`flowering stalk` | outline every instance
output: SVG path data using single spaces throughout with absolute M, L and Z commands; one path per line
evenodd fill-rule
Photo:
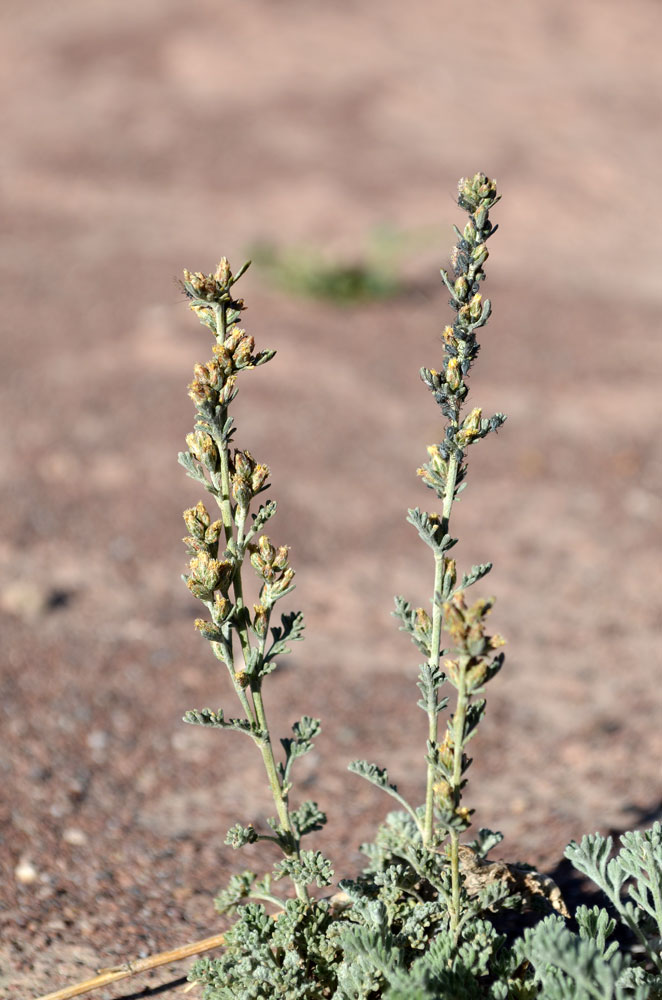
M 320 730 L 318 721 L 305 717 L 294 726 L 294 738 L 281 741 L 286 750 L 286 763 L 276 763 L 262 692 L 264 678 L 276 668 L 275 657 L 287 651 L 287 642 L 302 638 L 303 622 L 301 614 L 283 615 L 281 627 L 269 628 L 274 604 L 293 590 L 294 571 L 290 566 L 287 545 L 276 548 L 261 530 L 277 509 L 274 501 L 268 501 L 249 517 L 252 503 L 268 486 L 269 467 L 256 461 L 250 452 L 231 448 L 235 425 L 228 408 L 238 393 L 238 374 L 269 362 L 275 351 L 254 352 L 254 339 L 236 325 L 245 304 L 234 296 L 233 287 L 248 265 L 233 274 L 225 257 L 213 275 L 185 272 L 182 286 L 197 317 L 214 334 L 213 358 L 205 364 L 196 364 L 189 394 L 197 410 L 195 428 L 186 438 L 188 449 L 178 457 L 189 475 L 213 495 L 220 509 L 220 519 L 213 521 L 202 501 L 183 513 L 189 534 L 185 539 L 191 559 L 185 581 L 191 593 L 203 603 L 209 617 L 196 619 L 195 628 L 209 641 L 215 656 L 226 666 L 244 718 L 225 718 L 222 710 L 192 710 L 183 717 L 186 722 L 247 733 L 260 750 L 278 816 L 271 823 L 274 835 L 258 834 L 252 825 L 232 827 L 226 842 L 236 847 L 259 840 L 273 840 L 296 865 L 282 869 L 293 880 L 298 898 L 307 901 L 306 872 L 302 869 L 301 836 L 307 831 L 299 811 L 291 812 L 289 802 L 291 761 L 312 747 L 310 740 Z M 251 610 L 245 603 L 242 572 L 247 555 L 259 581 L 259 599 Z
M 441 514 L 412 509 L 407 517 L 433 552 L 435 562 L 431 617 L 424 608 L 413 609 L 401 596 L 396 598 L 396 615 L 424 657 L 418 683 L 422 696 L 418 704 L 428 716 L 426 794 L 424 806 L 417 810 L 404 803 L 418 830 L 423 848 L 434 853 L 447 838 L 451 885 L 449 901 L 450 930 L 457 940 L 461 911 L 461 882 L 459 836 L 469 827 L 471 811 L 461 804 L 469 761 L 464 751 L 484 712 L 485 701 L 477 697 L 503 664 L 503 654 L 491 655 L 504 640 L 485 635 L 485 619 L 493 602 L 480 600 L 471 607 L 465 605 L 464 591 L 491 570 L 491 563 L 472 567 L 458 583 L 456 561 L 447 554 L 457 541 L 449 534 L 452 506 L 465 485 L 467 449 L 503 423 L 506 417 L 499 413 L 486 419 L 478 407 L 462 414 L 468 393 L 467 377 L 480 349 L 475 332 L 486 324 L 491 312 L 491 302 L 482 298 L 479 287 L 485 276 L 483 266 L 489 255 L 486 243 L 495 230 L 488 213 L 498 200 L 495 183 L 482 174 L 460 181 L 458 204 L 470 214 L 463 233 L 455 227 L 457 243 L 452 252 L 453 277 L 442 269 L 441 273 L 457 317 L 443 330 L 444 352 L 441 371 L 424 368 L 420 373 L 446 418 L 442 442 L 428 446 L 429 461 L 417 472 L 441 501 Z M 403 802 L 396 788 L 388 783 L 386 772 L 364 762 L 355 762 L 351 768 Z M 439 741 L 439 716 L 449 702 L 439 694 L 446 679 L 456 690 L 455 710 L 448 720 L 445 737 Z M 441 668 L 443 630 L 449 632 L 454 644 L 450 658 Z
M 504 642 L 498 637 L 486 637 L 483 624 L 493 602 L 479 600 L 470 608 L 465 607 L 464 590 L 490 571 L 491 564 L 474 567 L 456 587 L 456 562 L 445 554 L 457 542 L 448 535 L 453 504 L 464 487 L 467 447 L 503 424 L 505 416 L 499 413 L 486 420 L 477 406 L 463 417 L 462 412 L 468 393 L 467 377 L 480 349 L 475 332 L 486 324 L 491 312 L 491 302 L 482 298 L 479 288 L 485 277 L 483 266 L 489 255 L 486 242 L 497 228 L 490 223 L 489 212 L 499 199 L 494 181 L 479 173 L 472 178 L 460 180 L 458 203 L 470 216 L 463 232 L 454 227 L 458 240 L 451 254 L 453 277 L 442 269 L 442 278 L 451 295 L 450 303 L 457 315 L 453 324 L 445 327 L 442 371 L 422 368 L 421 375 L 447 419 L 442 443 L 428 447 L 429 461 L 417 472 L 442 501 L 442 516 L 427 515 L 429 530 L 422 535 L 435 552 L 435 579 L 432 605 L 433 614 L 428 661 L 421 678 L 421 687 L 427 695 L 429 730 L 426 802 L 423 842 L 429 846 L 433 840 L 433 816 L 435 805 L 440 823 L 449 833 L 452 888 L 451 929 L 457 929 L 460 907 L 460 876 L 458 850 L 460 833 L 469 826 L 471 811 L 461 805 L 464 774 L 470 764 L 463 751 L 484 712 L 485 702 L 474 698 L 503 664 L 502 653 L 489 660 L 492 651 Z M 443 743 L 439 744 L 437 722 L 440 709 L 446 705 L 438 700 L 439 686 L 446 677 L 439 667 L 442 652 L 439 635 L 440 621 L 455 643 L 453 658 L 445 663 L 448 679 L 457 692 L 455 711 L 450 718 Z M 418 528 L 425 515 L 414 510 L 409 517 Z

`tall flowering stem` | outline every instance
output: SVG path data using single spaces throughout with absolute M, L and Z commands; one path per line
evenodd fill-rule
M 380 787 L 404 805 L 418 833 L 423 851 L 437 855 L 445 841 L 451 886 L 448 898 L 449 922 L 454 938 L 458 939 L 462 901 L 459 836 L 470 826 L 471 811 L 461 803 L 469 760 L 463 752 L 484 713 L 483 687 L 502 666 L 503 654 L 494 652 L 504 640 L 486 635 L 485 622 L 493 601 L 481 599 L 468 608 L 464 591 L 491 570 L 491 563 L 474 566 L 458 580 L 456 561 L 447 554 L 458 542 L 449 534 L 453 505 L 465 485 L 467 452 L 470 446 L 501 426 L 506 418 L 501 412 L 485 419 L 479 406 L 465 412 L 468 376 L 479 350 L 476 332 L 487 323 L 492 308 L 489 300 L 482 297 L 480 289 L 488 256 L 487 241 L 495 231 L 488 214 L 499 199 L 494 182 L 481 173 L 459 182 L 458 204 L 470 215 L 463 232 L 454 226 L 457 242 L 452 251 L 452 274 L 440 271 L 456 318 L 443 331 L 444 351 L 441 370 L 423 368 L 420 375 L 441 409 L 446 422 L 441 441 L 428 447 L 428 462 L 417 471 L 427 486 L 435 492 L 441 504 L 441 513 L 410 509 L 407 517 L 434 554 L 434 577 L 431 614 L 423 608 L 414 609 L 403 597 L 396 597 L 396 616 L 426 659 L 421 666 L 418 684 L 422 696 L 418 703 L 428 717 L 426 793 L 424 806 L 413 809 L 388 780 L 386 771 L 359 760 L 350 768 Z M 449 717 L 443 739 L 439 739 L 439 717 L 449 703 L 439 692 L 446 680 L 456 689 L 455 709 Z M 454 645 L 448 650 L 442 649 L 442 632 L 447 631 Z
M 435 572 L 427 663 L 422 667 L 420 682 L 429 723 L 426 796 L 423 835 L 424 845 L 432 846 L 435 835 L 435 812 L 439 828 L 449 834 L 452 889 L 451 928 L 457 927 L 460 905 L 459 836 L 470 824 L 471 811 L 462 805 L 463 776 L 470 763 L 463 751 L 484 712 L 485 700 L 476 697 L 502 664 L 503 654 L 490 655 L 504 640 L 486 635 L 484 623 L 493 602 L 480 600 L 467 609 L 463 591 L 490 570 L 491 563 L 473 567 L 458 584 L 455 560 L 446 554 L 457 542 L 449 535 L 452 506 L 465 485 L 467 450 L 473 443 L 500 427 L 506 417 L 499 413 L 486 419 L 478 406 L 464 413 L 469 388 L 466 380 L 479 351 L 476 332 L 486 324 L 491 312 L 491 302 L 481 296 L 480 288 L 489 251 L 486 244 L 497 228 L 490 221 L 489 212 L 499 199 L 494 181 L 481 174 L 459 181 L 458 205 L 470 215 L 463 232 L 454 226 L 457 240 L 451 255 L 452 275 L 442 269 L 441 275 L 451 297 L 449 302 L 456 314 L 454 322 L 443 330 L 444 352 L 441 370 L 422 368 L 421 376 L 446 418 L 442 441 L 428 447 L 429 461 L 417 471 L 427 486 L 436 493 L 442 505 L 441 515 L 410 511 L 410 517 L 434 552 Z M 441 744 L 438 737 L 438 716 L 447 703 L 438 696 L 439 687 L 446 678 L 456 690 L 456 703 Z M 455 646 L 443 672 L 439 663 L 445 651 L 441 647 L 441 629 L 448 631 Z M 420 609 L 418 615 L 426 625 L 427 614 Z
M 276 657 L 289 651 L 286 643 L 302 638 L 303 622 L 301 614 L 283 614 L 280 626 L 269 629 L 274 605 L 294 589 L 288 546 L 275 546 L 262 529 L 275 513 L 277 504 L 271 499 L 252 512 L 255 500 L 268 488 L 269 469 L 246 450 L 233 449 L 234 421 L 228 410 L 237 393 L 239 375 L 266 363 L 275 355 L 273 351 L 255 352 L 254 339 L 237 325 L 245 303 L 234 295 L 234 285 L 248 265 L 233 274 L 225 257 L 213 275 L 185 271 L 182 286 L 196 316 L 213 334 L 212 359 L 196 366 L 188 392 L 197 410 L 194 429 L 186 438 L 188 450 L 178 456 L 187 473 L 213 496 L 221 515 L 214 521 L 202 502 L 183 513 L 189 535 L 184 539 L 191 560 L 184 579 L 190 592 L 203 604 L 207 615 L 196 620 L 195 627 L 209 643 L 214 654 L 225 666 L 244 716 L 227 719 L 222 710 L 191 710 L 183 717 L 186 722 L 210 727 L 230 729 L 249 735 L 260 749 L 277 815 L 270 823 L 273 834 L 259 834 L 252 825 L 232 827 L 225 842 L 236 848 L 262 839 L 277 842 L 288 861 L 282 873 L 291 876 L 298 898 L 308 900 L 306 866 L 302 861 L 300 839 L 310 825 L 314 802 L 292 811 L 289 804 L 290 772 L 293 760 L 312 747 L 310 740 L 319 730 L 319 722 L 306 716 L 294 726 L 294 737 L 281 740 L 287 756 L 283 763 L 276 762 L 262 692 L 264 678 L 276 668 Z M 243 573 L 247 563 L 258 577 L 259 597 L 251 609 L 245 602 Z M 318 829 L 325 816 L 317 814 Z

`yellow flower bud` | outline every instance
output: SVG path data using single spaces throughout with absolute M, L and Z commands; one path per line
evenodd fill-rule
M 274 559 L 272 560 L 272 564 L 275 570 L 281 570 L 287 567 L 289 551 L 289 546 L 280 546 L 278 549 Z
M 482 205 L 474 212 L 474 218 L 477 230 L 480 230 L 484 227 L 488 216 L 488 208 Z
M 261 556 L 265 563 L 271 565 L 276 557 L 276 550 L 269 540 L 268 536 L 262 535 L 258 541 L 258 549 Z
M 269 467 L 263 464 L 257 464 L 254 470 L 251 479 L 251 487 L 253 494 L 257 494 L 263 486 L 270 473 Z
M 254 347 L 254 338 L 251 336 L 243 336 L 233 353 L 233 360 L 237 368 L 240 369 L 249 366 L 253 360 L 252 355 Z
M 444 588 L 445 592 L 448 593 L 452 590 L 455 585 L 457 576 L 455 559 L 447 558 L 445 559 Z
M 482 311 L 482 297 L 480 293 L 476 293 L 469 302 L 469 311 L 471 319 L 475 321 L 475 320 L 479 319 Z
M 219 394 L 219 403 L 223 406 L 227 406 L 229 402 L 233 399 L 236 394 L 236 376 L 232 376 L 228 377 L 223 388 Z
M 253 628 L 256 634 L 261 638 L 266 634 L 268 623 L 267 609 L 262 604 L 258 604 L 253 606 L 255 614 L 253 621 Z
M 446 367 L 446 381 L 449 388 L 454 392 L 461 386 L 462 378 L 459 363 L 457 358 L 453 357 L 448 360 Z
M 461 301 L 465 300 L 469 292 L 469 285 L 466 278 L 462 275 L 457 278 L 454 284 L 454 290 L 456 297 Z
M 226 257 L 223 257 L 219 263 L 214 276 L 220 285 L 225 288 L 230 280 L 231 276 L 231 271 L 229 263 Z
M 232 605 L 228 598 L 217 591 L 214 596 L 214 612 L 218 620 L 224 620 L 230 612 Z
M 210 600 L 214 591 L 225 574 L 223 566 L 218 560 L 212 558 L 207 551 L 201 550 L 190 560 L 190 574 L 186 582 L 189 589 L 195 597 L 205 600 Z
M 202 464 L 210 471 L 214 471 L 218 468 L 219 458 L 217 447 L 210 435 L 203 431 L 197 430 L 187 435 L 186 440 L 190 453 Z
M 240 342 L 246 335 L 244 330 L 234 326 L 230 331 L 222 346 L 229 355 L 232 355 Z
M 204 540 L 206 530 L 210 523 L 210 517 L 203 503 L 199 502 L 196 507 L 185 510 L 183 514 L 187 529 L 194 539 L 200 541 Z
M 217 543 L 222 532 L 223 526 L 221 520 L 217 520 L 210 525 L 205 532 L 204 540 L 206 544 L 211 545 Z
M 420 607 L 415 610 L 416 620 L 416 625 L 417 629 L 424 633 L 431 629 L 431 621 L 429 616 L 425 610 Z
M 451 785 L 446 781 L 441 780 L 433 785 L 433 791 L 437 800 L 441 803 L 447 802 L 451 796 Z

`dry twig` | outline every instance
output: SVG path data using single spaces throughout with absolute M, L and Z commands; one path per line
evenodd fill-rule
M 97 975 L 85 981 L 42 996 L 37 1000 L 69 1000 L 122 979 L 131 977 L 137 974 L 211 950 L 224 945 L 224 934 L 219 934 L 205 939 L 145 958 L 127 962 L 121 965 L 99 970 Z

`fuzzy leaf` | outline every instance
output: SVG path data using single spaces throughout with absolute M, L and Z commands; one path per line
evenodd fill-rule
M 385 791 L 399 802 L 408 811 L 412 818 L 420 829 L 420 822 L 419 818 L 414 810 L 398 791 L 396 785 L 389 783 L 387 770 L 385 768 L 381 769 L 377 765 L 361 760 L 355 760 L 348 765 L 348 770 L 364 778 L 371 783 Z
M 183 721 L 190 724 L 196 724 L 208 727 L 217 728 L 229 729 L 245 733 L 259 739 L 263 735 L 254 730 L 248 720 L 236 718 L 225 719 L 222 708 L 215 712 L 208 708 L 200 710 L 188 710 L 183 717 Z
M 428 513 L 420 510 L 419 508 L 415 508 L 408 511 L 407 521 L 416 527 L 420 537 L 437 553 L 442 553 L 450 549 L 457 543 L 457 539 L 452 539 L 448 533 L 439 538 L 440 528 L 438 522 L 433 521 Z
M 389 783 L 387 768 L 379 768 L 376 764 L 368 762 L 364 760 L 354 760 L 348 766 L 348 770 L 364 778 L 372 784 L 381 789 L 397 792 L 397 786 Z
M 251 535 L 255 534 L 262 530 L 267 521 L 274 516 L 277 510 L 277 502 L 274 500 L 268 500 L 265 504 L 260 506 L 256 514 L 253 515 L 253 523 L 251 527 Z
M 468 705 L 466 711 L 462 737 L 462 745 L 465 746 L 468 741 L 472 738 L 484 714 L 486 703 L 483 698 Z
M 221 914 L 231 912 L 242 902 L 249 898 L 253 887 L 257 879 L 257 875 L 250 871 L 243 871 L 243 872 L 232 876 L 229 881 L 227 887 L 216 896 L 214 903 L 216 911 Z
M 619 952 L 606 959 L 595 941 L 572 934 L 563 920 L 557 917 L 547 917 L 534 928 L 526 930 L 521 943 L 521 952 L 534 966 L 537 980 L 541 983 L 543 996 L 555 1000 L 623 1000 L 627 997 L 645 1000 L 648 994 L 642 987 L 636 985 L 633 992 L 625 991 L 619 981 L 624 969 L 624 958 Z
M 417 617 L 415 609 L 401 596 L 395 596 L 394 600 L 395 604 L 395 609 L 392 613 L 401 623 L 398 630 L 408 633 L 416 647 L 426 656 L 430 656 L 429 643 L 421 633 L 417 626 Z
M 271 627 L 272 643 L 265 656 L 265 662 L 271 661 L 274 657 L 290 653 L 287 643 L 302 640 L 305 626 L 303 612 L 289 612 L 281 615 L 281 626 Z
M 596 906 L 590 908 L 581 904 L 577 909 L 575 917 L 579 927 L 580 937 L 587 940 L 593 940 L 601 952 L 607 957 L 619 946 L 615 941 L 610 947 L 609 952 L 606 954 L 606 941 L 616 928 L 616 922 L 603 908 Z
M 293 761 L 309 752 L 313 747 L 313 739 L 317 737 L 321 731 L 321 721 L 308 716 L 303 716 L 300 720 L 294 723 L 292 727 L 294 737 L 285 737 L 280 740 L 286 754 L 285 768 L 281 768 L 281 772 L 284 776 L 288 776 Z
M 188 476 L 205 487 L 210 492 L 215 494 L 218 492 L 214 486 L 207 479 L 202 469 L 195 460 L 193 456 L 188 452 L 180 452 L 178 455 L 178 461 L 185 469 Z
M 305 801 L 295 810 L 291 811 L 290 816 L 296 833 L 301 837 L 311 832 L 321 830 L 327 821 L 327 816 L 318 806 L 316 802 L 312 801 Z
M 446 675 L 437 665 L 431 666 L 427 663 L 422 663 L 419 669 L 419 678 L 417 685 L 423 697 L 416 703 L 424 712 L 438 715 L 447 708 L 448 698 L 437 699 L 438 691 L 446 679 Z
M 480 828 L 476 836 L 473 841 L 467 843 L 467 846 L 472 848 L 480 859 L 485 859 L 491 850 L 503 841 L 504 835 L 500 832 L 496 831 L 492 831 L 486 828 Z
M 255 843 L 258 839 L 258 835 L 253 826 L 244 827 L 240 824 L 235 824 L 228 832 L 224 841 L 226 845 L 230 846 L 234 849 L 238 849 L 248 844 Z
M 330 861 L 323 856 L 320 851 L 302 851 L 299 858 L 293 857 L 286 858 L 274 867 L 274 878 L 278 880 L 288 876 L 296 883 L 308 885 L 314 883 L 321 887 L 330 885 L 333 879 L 334 872 Z
M 471 586 L 479 580 L 485 577 L 492 570 L 492 562 L 475 565 L 471 567 L 471 570 L 467 573 L 463 574 L 462 581 L 458 589 L 464 590 Z

